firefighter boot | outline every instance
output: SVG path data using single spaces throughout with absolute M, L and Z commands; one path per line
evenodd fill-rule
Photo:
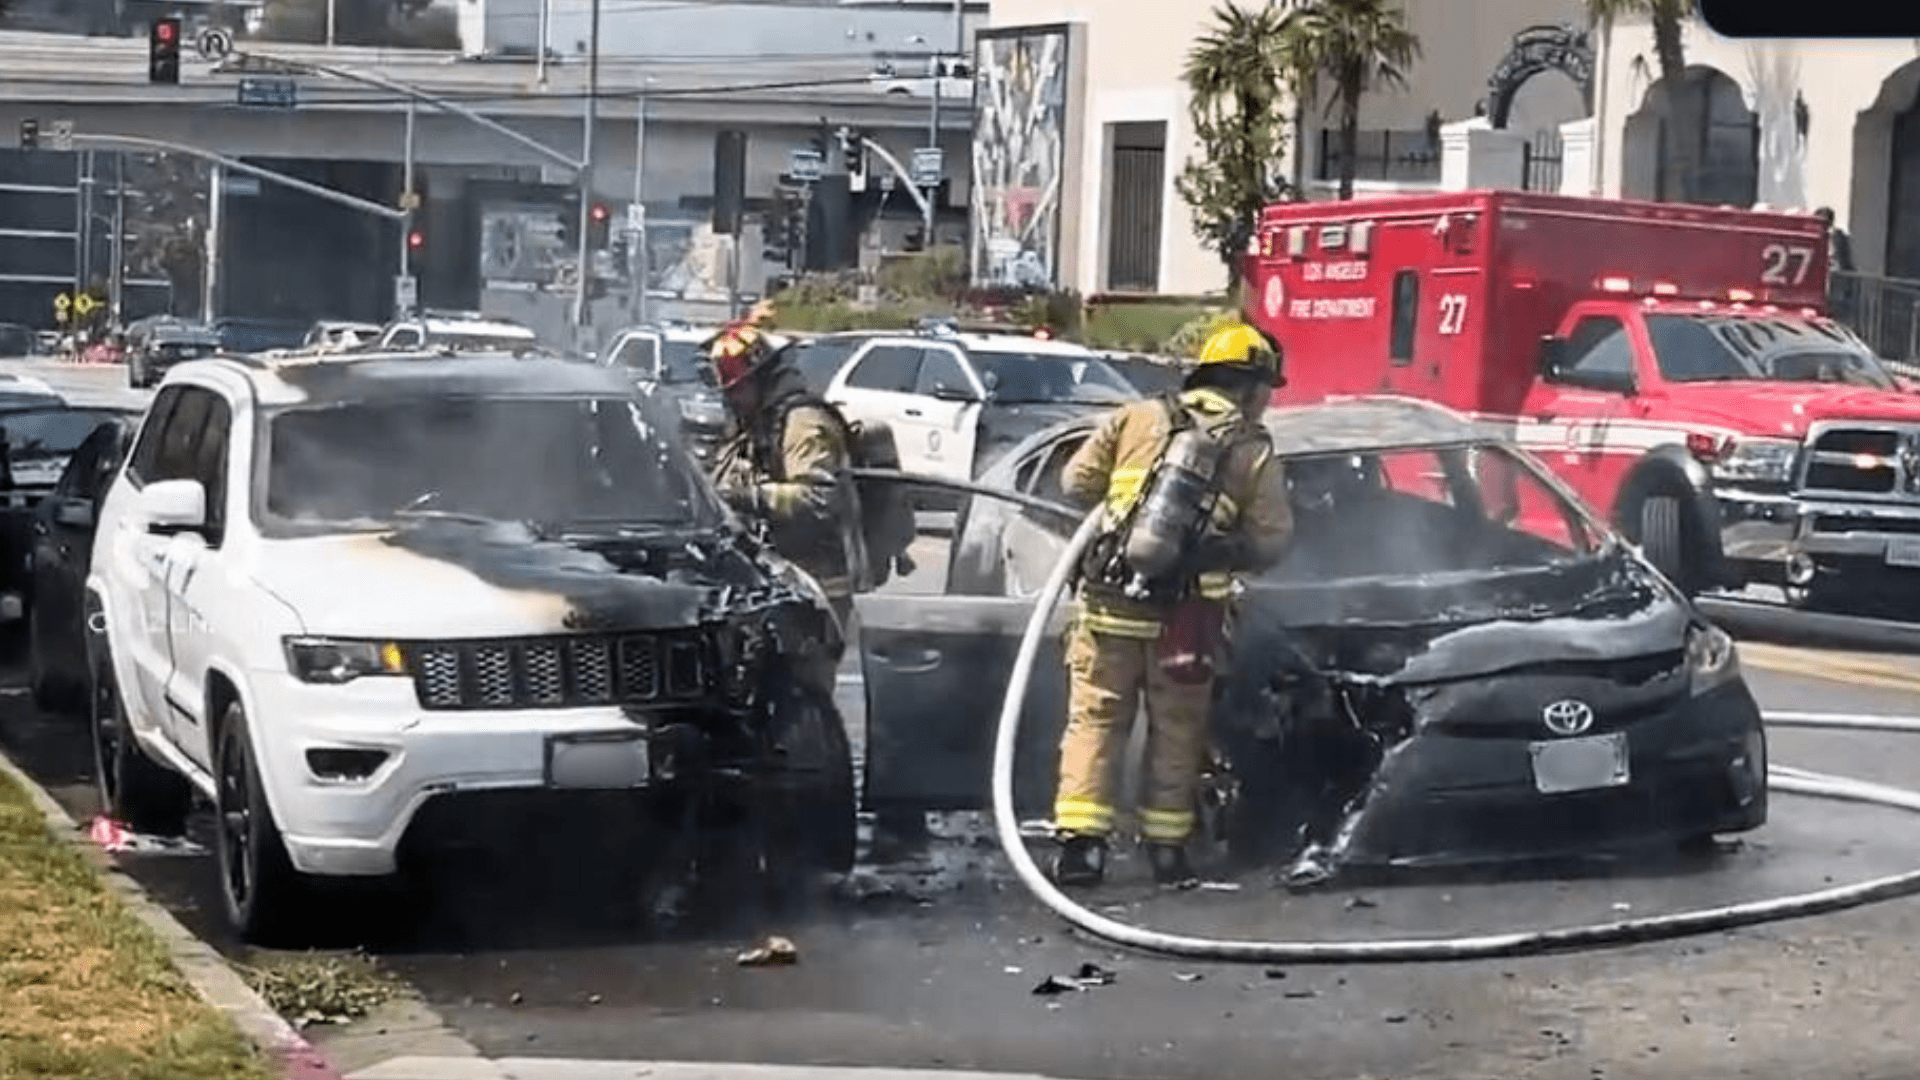
M 1156 883 L 1162 886 L 1182 889 L 1193 888 L 1199 884 L 1198 875 L 1192 870 L 1184 844 L 1151 843 L 1147 845 L 1150 866 Z
M 1108 849 L 1106 837 L 1096 835 L 1069 834 L 1064 837 L 1053 866 L 1053 876 L 1056 883 L 1065 886 L 1090 886 L 1099 884 L 1104 878 Z

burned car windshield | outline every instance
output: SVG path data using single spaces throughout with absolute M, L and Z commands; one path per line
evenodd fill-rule
M 1097 358 L 1004 351 L 975 350 L 971 354 L 994 402 L 1001 404 L 1030 404 L 1062 402 L 1096 404 L 1113 404 L 1132 400 L 1140 396 L 1128 381 L 1104 361 Z
M 702 481 L 653 427 L 640 405 L 626 399 L 533 398 L 529 397 L 367 401 L 281 409 L 269 414 L 265 444 L 265 516 L 274 524 L 292 528 L 376 529 L 427 515 L 470 517 L 562 527 L 622 526 L 680 528 L 713 524 L 719 516 Z
M 1896 381 L 1862 342 L 1838 326 L 1804 319 L 1771 319 L 1661 314 L 1647 316 L 1647 327 L 1662 376 L 1673 382 L 1762 381 L 1830 383 L 1896 391 Z
M 1269 578 L 1277 583 L 1320 584 L 1505 574 L 1518 570 L 1545 568 L 1589 558 L 1601 548 L 1606 538 L 1586 514 L 1558 492 L 1530 464 L 1501 445 L 1471 447 L 1384 449 L 1355 453 L 1287 457 L 1285 467 L 1295 521 L 1290 552 Z

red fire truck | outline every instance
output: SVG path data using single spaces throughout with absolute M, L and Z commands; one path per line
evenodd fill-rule
M 1279 399 L 1296 402 L 1362 394 L 1406 394 L 1440 402 L 1501 427 L 1544 461 L 1686 589 L 1779 582 L 1798 598 L 1835 595 L 1852 585 L 1885 591 L 1888 575 L 1920 567 L 1920 395 L 1845 327 L 1825 316 L 1828 234 L 1813 216 L 1499 191 L 1473 191 L 1267 207 L 1246 256 L 1247 316 L 1284 344 L 1289 382 Z

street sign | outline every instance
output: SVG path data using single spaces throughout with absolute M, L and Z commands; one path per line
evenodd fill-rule
M 73 305 L 75 313 L 81 317 L 85 317 L 101 305 L 89 293 L 81 293 L 74 300 Z
M 402 313 L 410 313 L 416 308 L 418 297 L 417 278 L 410 275 L 396 275 L 394 280 L 396 309 Z
M 54 120 L 50 126 L 50 140 L 54 149 L 60 151 L 71 151 L 73 147 L 74 123 L 69 119 Z
M 803 183 L 812 183 L 820 180 L 824 167 L 824 159 L 821 153 L 810 148 L 796 148 L 790 151 L 789 168 L 788 172 L 797 180 Z
M 297 105 L 297 83 L 291 78 L 244 77 L 237 82 L 237 103 L 242 106 L 282 109 L 294 109 Z
M 226 30 L 216 27 L 210 27 L 201 31 L 196 40 L 197 51 L 204 59 L 217 62 L 227 57 L 232 50 L 233 43 L 231 34 Z
M 645 207 L 643 203 L 636 202 L 628 204 L 626 211 L 626 231 L 636 234 L 643 233 L 645 229 L 646 218 Z
M 409 190 L 402 193 L 399 200 L 399 208 L 410 212 L 418 209 L 421 204 L 421 198 L 417 191 Z
M 936 187 L 940 183 L 944 170 L 944 162 L 943 151 L 939 148 L 918 148 L 913 151 L 910 169 L 912 182 L 919 187 Z
M 53 302 L 56 314 L 57 321 L 64 323 L 68 316 L 72 303 L 71 299 L 67 293 L 63 292 L 56 296 Z

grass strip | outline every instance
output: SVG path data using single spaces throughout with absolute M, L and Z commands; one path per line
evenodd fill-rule
M 164 945 L 107 886 L 100 872 L 79 854 L 50 835 L 41 812 L 12 778 L 0 774 L 0 1080 L 32 1077 L 65 1080 L 265 1080 L 272 1074 L 250 1044 L 224 1015 L 200 998 L 173 965 Z

